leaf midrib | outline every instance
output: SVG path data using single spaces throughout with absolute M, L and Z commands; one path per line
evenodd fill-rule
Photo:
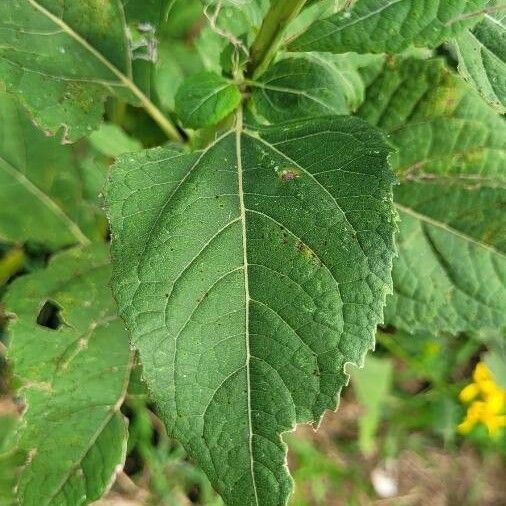
M 246 361 L 245 365 L 246 369 L 247 389 L 247 403 L 249 434 L 250 469 L 255 499 L 255 504 L 259 506 L 259 501 L 254 470 L 253 449 L 253 435 L 252 416 L 251 411 L 252 407 L 251 398 L 251 374 L 250 369 L 251 355 L 249 339 L 249 307 L 251 299 L 249 291 L 249 282 L 247 248 L 246 211 L 244 199 L 242 157 L 241 141 L 243 132 L 243 123 L 242 108 L 239 107 L 236 117 L 235 133 L 236 143 L 236 151 L 238 179 L 238 189 L 240 209 L 242 239 L 243 255 L 243 267 L 245 298 L 245 321 Z

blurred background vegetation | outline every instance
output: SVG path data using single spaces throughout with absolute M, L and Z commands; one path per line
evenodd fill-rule
M 350 387 L 344 390 L 338 413 L 326 413 L 318 433 L 306 425 L 285 437 L 289 447 L 289 463 L 297 485 L 291 506 L 417 505 L 444 506 L 506 506 L 506 474 L 504 464 L 506 453 L 506 366 L 504 362 L 504 335 L 409 335 L 390 327 L 378 330 L 376 352 L 367 356 L 365 369 L 351 369 Z M 216 506 L 222 504 L 202 472 L 187 459 L 182 448 L 168 437 L 147 396 L 136 367 L 122 413 L 129 418 L 130 436 L 126 465 L 108 495 L 98 505 L 138 505 L 183 506 L 193 504 Z M 165 90 L 158 98 L 166 110 L 173 110 L 176 91 L 184 77 L 205 68 L 220 67 L 219 57 L 226 45 L 202 15 L 202 4 L 196 0 L 175 3 L 159 39 L 158 52 L 167 54 L 157 70 L 155 88 Z M 151 119 L 138 109 L 111 100 L 108 105 L 107 118 L 123 128 L 109 124 L 71 148 L 82 172 L 83 191 L 93 196 L 99 193 L 107 167 L 119 153 L 162 144 L 166 138 Z M 12 245 L 0 243 L 0 453 L 15 461 L 20 458 L 9 446 L 9 437 L 23 409 L 22 401 L 13 394 L 16 387 L 4 358 L 6 348 L 8 316 L 1 307 L 1 297 L 8 283 L 17 276 L 44 268 L 52 252 L 37 244 Z M 139 32 L 139 52 L 153 51 L 144 33 Z M 227 23 L 248 23 L 247 19 L 228 18 L 226 9 L 221 19 L 225 30 Z M 5 473 L 7 466 L 0 466 L 0 505 L 2 487 L 9 478 Z M 100 234 L 107 235 L 105 219 L 99 218 Z

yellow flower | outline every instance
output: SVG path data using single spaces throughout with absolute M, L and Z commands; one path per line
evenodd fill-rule
M 492 375 L 486 364 L 483 362 L 479 362 L 476 366 L 474 371 L 473 374 L 473 378 L 475 382 L 475 383 L 480 384 L 480 383 L 488 380 L 492 380 Z
M 460 400 L 464 403 L 468 403 L 475 399 L 479 394 L 480 390 L 477 384 L 473 383 L 471 383 L 462 389 L 459 395 Z
M 473 382 L 462 389 L 459 395 L 460 400 L 464 403 L 469 404 L 465 418 L 458 426 L 459 433 L 468 434 L 474 427 L 478 423 L 485 425 L 490 435 L 493 436 L 497 434 L 500 429 L 506 427 L 506 390 L 495 383 L 492 373 L 484 362 L 480 362 L 476 365 L 473 375 Z

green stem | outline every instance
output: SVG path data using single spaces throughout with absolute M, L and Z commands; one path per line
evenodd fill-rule
M 306 0 L 273 0 L 270 8 L 263 22 L 259 32 L 251 47 L 250 58 L 246 73 L 247 77 L 253 78 L 265 71 L 270 62 L 275 54 L 284 31 L 288 25 L 298 14 L 306 2 Z

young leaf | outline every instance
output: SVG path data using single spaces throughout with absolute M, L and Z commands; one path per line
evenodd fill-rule
M 390 287 L 390 272 L 393 249 L 394 216 L 391 200 L 392 177 L 387 162 L 388 149 L 381 134 L 358 118 L 342 117 L 315 118 L 304 122 L 291 122 L 257 131 L 242 129 L 240 113 L 235 130 L 222 136 L 204 151 L 184 155 L 163 148 L 121 158 L 112 172 L 107 194 L 108 210 L 112 226 L 114 267 L 113 286 L 120 308 L 142 360 L 146 380 L 170 432 L 198 462 L 229 506 L 285 504 L 292 485 L 286 466 L 286 448 L 280 435 L 302 422 L 318 423 L 325 409 L 336 409 L 336 396 L 348 379 L 343 369 L 347 362 L 359 363 L 373 343 L 376 325 L 382 318 L 383 300 Z
M 394 264 L 394 295 L 389 301 L 386 312 L 386 321 L 411 332 L 426 329 L 444 330 L 449 332 L 470 331 L 488 327 L 501 329 L 506 325 L 506 224 L 504 210 L 506 203 L 506 181 L 503 171 L 506 159 L 506 127 L 503 119 L 482 101 L 461 79 L 445 68 L 441 60 L 426 61 L 408 60 L 385 71 L 369 88 L 366 101 L 360 110 L 361 115 L 390 133 L 390 139 L 399 149 L 399 155 L 391 159 L 402 183 L 395 191 L 395 200 L 401 218 L 400 233 L 398 237 L 399 258 Z
M 482 17 L 489 0 L 428 0 L 424 2 L 417 0 L 357 0 L 348 11 L 337 13 L 325 19 L 317 21 L 309 27 L 307 31 L 289 45 L 291 51 L 326 51 L 334 53 L 342 53 L 350 51 L 361 53 L 399 53 L 411 46 L 434 47 L 459 34 L 462 30 L 473 27 Z
M 504 24 L 506 17 L 506 10 L 487 13 L 482 21 L 472 30 L 466 30 L 456 38 L 455 43 L 459 61 L 458 68 L 463 77 L 475 86 L 485 99 L 501 113 L 506 113 L 506 28 Z M 502 9 L 506 9 L 505 4 Z
M 175 99 L 176 112 L 185 126 L 196 129 L 215 125 L 225 118 L 237 108 L 241 101 L 241 93 L 237 86 L 224 78 L 211 72 L 202 72 L 188 77 L 182 84 L 177 93 Z
M 128 339 L 118 318 L 108 286 L 110 271 L 107 249 L 101 245 L 84 251 L 75 248 L 55 257 L 47 269 L 20 278 L 11 285 L 5 301 L 8 310 L 17 316 L 10 326 L 11 340 L 9 355 L 16 375 L 22 382 L 22 390 L 27 404 L 18 444 L 28 457 L 18 484 L 18 501 L 23 506 L 87 504 L 98 499 L 109 485 L 117 469 L 125 460 L 127 428 L 119 409 L 126 391 L 131 362 Z
M 329 55 L 313 53 L 280 60 L 261 75 L 257 83 L 253 88 L 253 99 L 257 110 L 264 118 L 273 123 L 293 119 L 325 114 L 348 114 L 359 106 L 364 98 L 364 85 L 358 70 L 357 55 Z
M 32 241 L 43 243 L 50 248 L 57 248 L 79 243 L 86 244 L 92 239 L 98 239 L 100 231 L 98 225 L 99 216 L 98 209 L 84 199 L 80 171 L 70 147 L 60 145 L 56 139 L 47 137 L 35 127 L 26 113 L 13 99 L 4 93 L 0 93 L 0 203 L 0 238 L 7 241 L 19 242 Z

